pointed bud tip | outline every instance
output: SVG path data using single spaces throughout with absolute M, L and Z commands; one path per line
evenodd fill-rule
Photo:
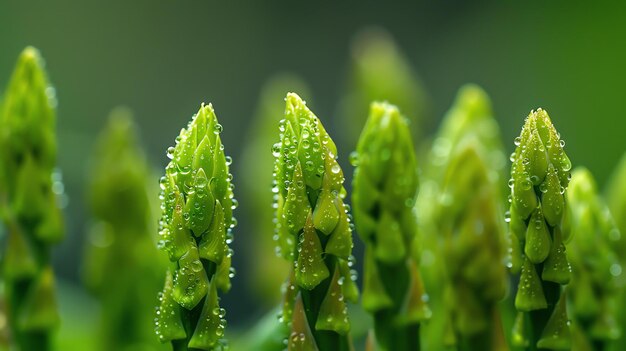
M 580 167 L 576 167 L 572 173 L 571 178 L 568 189 L 568 193 L 576 197 L 574 194 L 579 194 L 579 196 L 588 196 L 597 193 L 597 184 L 590 170 L 582 166 L 578 166 Z
M 541 122 L 547 126 L 553 125 L 552 124 L 552 123 L 548 113 L 545 109 L 539 107 L 536 109 L 531 111 L 528 116 L 527 119 L 527 123 L 532 121 L 534 126 L 536 122 Z
M 297 105 L 301 104 L 306 105 L 306 103 L 297 93 L 293 92 L 288 92 L 285 98 L 285 100 L 288 104 Z
M 375 129 L 373 131 L 379 131 L 384 128 L 388 128 L 391 126 L 400 124 L 403 125 L 407 125 L 411 122 L 403 115 L 402 115 L 399 109 L 396 105 L 392 104 L 385 100 L 386 101 L 375 101 L 371 103 L 370 108 L 370 117 L 373 121 L 374 125 L 368 124 Z
M 482 117 L 489 116 L 491 113 L 491 102 L 486 92 L 479 86 L 473 83 L 469 83 L 464 85 L 459 89 L 456 100 L 459 105 L 463 106 L 464 109 L 468 111 L 474 111 L 471 116 Z M 481 112 L 483 113 L 476 113 Z
M 23 63 L 28 63 L 37 64 L 37 65 L 41 63 L 41 55 L 39 51 L 39 50 L 32 46 L 27 46 L 22 52 L 20 56 L 20 61 Z

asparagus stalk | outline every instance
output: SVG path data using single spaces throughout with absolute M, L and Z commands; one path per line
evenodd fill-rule
M 135 129 L 130 112 L 122 108 L 117 108 L 112 112 L 107 126 L 98 140 L 89 177 L 90 183 L 89 196 L 93 218 L 85 251 L 85 267 L 82 273 L 85 284 L 97 297 L 102 305 L 98 337 L 98 345 L 102 351 L 131 349 L 154 350 L 160 346 L 150 325 L 153 318 L 154 301 L 145 297 L 154 295 L 161 289 L 162 273 L 166 267 L 165 261 L 157 251 L 152 234 L 155 230 L 147 181 L 150 175 L 145 157 L 136 140 Z
M 571 213 L 571 228 L 574 238 L 567 246 L 572 267 L 572 280 L 568 288 L 574 322 L 577 328 L 575 329 L 593 350 L 606 350 L 611 341 L 617 339 L 621 332 L 618 322 L 618 303 L 624 288 L 618 279 L 623 272 L 615 248 L 620 241 L 619 235 L 615 235 L 615 223 L 605 204 L 598 194 L 595 181 L 590 171 L 584 168 L 577 168 L 573 173 L 567 192 Z M 578 343 L 575 348 L 580 349 Z
M 511 204 L 507 219 L 512 236 L 511 240 L 512 258 L 512 272 L 521 274 L 515 300 L 515 306 L 518 312 L 513 332 L 513 341 L 516 346 L 524 347 L 529 350 L 562 350 L 571 348 L 570 331 L 567 314 L 565 293 L 563 288 L 570 280 L 570 268 L 564 243 L 569 239 L 569 222 L 565 191 L 570 179 L 571 162 L 563 150 L 564 144 L 552 123 L 546 111 L 539 109 L 530 113 L 526 120 L 520 136 L 515 139 L 516 150 L 511 156 L 512 166 L 509 184 L 511 191 Z
M 227 246 L 232 240 L 232 229 L 237 223 L 232 213 L 237 204 L 233 196 L 232 176 L 229 172 L 230 157 L 224 155 L 224 149 L 219 135 L 222 130 L 212 106 L 203 104 L 186 128 L 182 129 L 176 140 L 176 146 L 168 148 L 167 155 L 171 160 L 166 169 L 165 175 L 160 179 L 162 217 L 160 221 L 159 245 L 168 255 L 173 267 L 167 271 L 164 289 L 160 295 L 156 319 L 156 334 L 162 342 L 171 342 L 174 350 L 202 350 L 211 351 L 224 349 L 225 310 L 219 307 L 218 291 L 227 292 L 230 288 L 230 279 L 234 274 L 231 264 L 232 251 Z
M 418 186 L 417 164 L 408 122 L 392 104 L 375 102 L 371 105 L 369 117 L 359 140 L 356 153 L 350 158 L 355 166 L 352 201 L 354 208 L 356 228 L 366 245 L 364 273 L 365 278 L 362 301 L 363 307 L 374 316 L 374 344 L 378 350 L 420 350 L 420 323 L 427 319 L 430 313 L 426 304 L 426 298 L 420 274 L 412 250 L 417 226 L 414 209 Z
M 453 105 L 447 113 L 435 138 L 428 161 L 418 203 L 425 250 L 430 253 L 431 261 L 424 266 L 429 293 L 438 295 L 432 298 L 433 319 L 427 329 L 431 337 L 428 341 L 429 347 L 440 349 L 447 347 L 462 350 L 507 350 L 498 303 L 505 295 L 507 276 L 505 263 L 506 243 L 504 236 L 504 222 L 500 183 L 504 176 L 504 155 L 497 123 L 494 119 L 488 95 L 476 85 L 466 85 L 461 88 Z
M 0 212 L 7 232 L 6 247 L 3 262 L 8 321 L 13 345 L 18 350 L 50 350 L 52 332 L 59 323 L 54 287 L 54 277 L 50 260 L 50 247 L 61 239 L 64 232 L 59 197 L 63 188 L 59 173 L 55 171 L 56 157 L 55 124 L 55 104 L 54 90 L 49 85 L 43 66 L 43 61 L 36 49 L 28 47 L 21 54 L 5 95 L 0 116 L 0 160 L 3 183 L 0 188 Z
M 353 350 L 349 334 L 350 322 L 348 318 L 346 301 L 355 302 L 358 298 L 358 291 L 355 282 L 355 274 L 351 269 L 353 258 L 351 251 L 353 246 L 350 219 L 347 206 L 343 202 L 346 192 L 342 185 L 344 180 L 343 172 L 336 159 L 337 149 L 318 118 L 310 111 L 297 94 L 289 93 L 286 98 L 285 118 L 280 122 L 280 141 L 274 145 L 273 152 L 275 157 L 274 188 L 276 203 L 276 235 L 279 254 L 292 263 L 292 271 L 284 290 L 284 303 L 281 320 L 291 328 L 287 343 L 288 350 L 298 351 L 311 350 Z

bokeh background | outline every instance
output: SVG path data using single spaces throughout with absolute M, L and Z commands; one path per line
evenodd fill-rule
M 250 254 L 259 236 L 272 236 L 259 231 L 250 219 L 256 213 L 240 190 L 245 178 L 256 178 L 255 173 L 237 173 L 237 163 L 255 130 L 252 121 L 263 84 L 277 73 L 290 72 L 299 76 L 310 87 L 310 106 L 323 121 L 333 138 L 341 140 L 345 126 L 337 122 L 353 65 L 354 37 L 365 28 L 375 27 L 390 34 L 418 77 L 426 96 L 420 129 L 425 141 L 433 133 L 462 83 L 477 83 L 489 93 L 509 152 L 528 111 L 539 106 L 547 109 L 566 143 L 567 152 L 574 164 L 589 167 L 602 187 L 626 145 L 626 5 L 567 1 L 542 2 L 456 1 L 421 2 L 327 1 L 305 2 L 269 1 L 69 1 L 33 1 L 1 0 L 0 5 L 0 85 L 3 92 L 19 52 L 29 44 L 41 49 L 58 101 L 59 166 L 62 171 L 69 201 L 65 211 L 68 227 L 67 239 L 55 249 L 54 264 L 64 293 L 75 302 L 91 303 L 80 284 L 81 261 L 89 215 L 86 205 L 87 167 L 97 133 L 103 128 L 110 110 L 119 105 L 128 106 L 134 113 L 144 147 L 154 171 L 154 187 L 167 161 L 165 151 L 202 102 L 212 102 L 224 129 L 222 139 L 235 164 L 235 193 L 240 202 L 234 247 L 237 272 L 233 290 L 223 299 L 231 327 L 245 328 L 266 311 L 250 283 Z M 342 150 L 340 160 L 347 174 L 352 172 L 346 157 L 350 150 Z M 82 317 L 91 319 L 88 308 Z

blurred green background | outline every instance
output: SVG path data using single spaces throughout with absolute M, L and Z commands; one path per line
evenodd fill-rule
M 351 61 L 351 41 L 362 28 L 380 26 L 390 33 L 418 75 L 428 96 L 422 134 L 431 136 L 462 83 L 475 82 L 490 94 L 508 152 L 530 109 L 545 107 L 567 143 L 566 150 L 574 165 L 585 165 L 595 174 L 601 187 L 626 147 L 626 87 L 626 3 L 617 4 L 561 1 L 550 2 L 530 1 L 516 3 L 492 1 L 443 1 L 426 3 L 419 1 L 388 3 L 370 1 L 314 2 L 258 1 L 49 1 L 1 0 L 0 5 L 0 85 L 3 92 L 20 51 L 29 44 L 40 48 L 58 98 L 59 166 L 62 170 L 69 202 L 65 210 L 69 236 L 55 251 L 55 269 L 60 279 L 78 287 L 82 253 L 88 215 L 85 205 L 87 166 L 97 133 L 102 129 L 110 110 L 121 104 L 131 108 L 139 125 L 142 141 L 155 172 L 154 187 L 167 161 L 165 151 L 202 102 L 212 102 L 224 130 L 222 137 L 227 153 L 233 156 L 239 225 L 235 230 L 234 265 L 238 270 L 232 291 L 223 298 L 230 326 L 245 326 L 264 313 L 248 283 L 251 274 L 246 271 L 249 250 L 260 235 L 250 223 L 254 214 L 239 184 L 256 174 L 236 174 L 239 157 L 244 149 L 261 88 L 272 75 L 287 71 L 300 75 L 312 90 L 311 108 L 321 118 L 333 138 L 341 140 L 344 133 L 337 120 L 341 97 L 345 96 Z M 351 150 L 340 150 L 341 162 L 347 174 L 352 172 L 346 157 Z

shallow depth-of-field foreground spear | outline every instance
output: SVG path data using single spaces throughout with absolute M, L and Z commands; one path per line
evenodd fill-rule
M 274 173 L 275 181 L 273 190 L 275 194 L 277 227 L 275 236 L 281 255 L 292 263 L 292 273 L 285 286 L 283 310 L 281 320 L 289 326 L 290 333 L 287 342 L 288 350 L 298 351 L 351 350 L 352 346 L 349 334 L 350 326 L 346 301 L 357 302 L 358 292 L 355 282 L 355 273 L 351 269 L 352 261 L 352 231 L 347 207 L 343 202 L 346 192 L 343 187 L 344 175 L 337 161 L 337 149 L 318 118 L 310 111 L 297 94 L 289 93 L 286 98 L 285 118 L 280 122 L 280 141 L 274 145 L 273 152 L 276 159 Z
M 225 326 L 224 311 L 219 305 L 218 290 L 226 293 L 230 288 L 230 279 L 234 272 L 231 268 L 231 251 L 228 246 L 233 237 L 231 231 L 236 222 L 232 214 L 236 204 L 233 195 L 229 167 L 231 160 L 225 153 L 220 137 L 222 127 L 218 122 L 211 104 L 203 105 L 187 126 L 176 139 L 176 145 L 166 151 L 171 160 L 160 182 L 162 217 L 160 221 L 159 245 L 168 255 L 173 267 L 166 273 L 165 286 L 159 297 L 156 320 L 156 333 L 162 342 L 171 342 L 174 350 L 221 350 L 225 348 L 224 331 Z
M 571 229 L 573 239 L 567 244 L 568 254 L 572 268 L 572 279 L 568 289 L 568 297 L 571 302 L 572 331 L 573 349 L 583 351 L 590 350 L 607 350 L 607 346 L 620 335 L 620 328 L 618 324 L 619 299 L 623 289 L 620 278 L 622 271 L 615 248 L 620 240 L 619 235 L 614 235 L 616 227 L 612 217 L 605 204 L 598 194 L 596 184 L 590 171 L 584 168 L 576 168 L 573 173 L 567 192 L 571 214 Z
M 84 255 L 85 266 L 82 273 L 85 284 L 101 303 L 101 314 L 98 335 L 98 344 L 101 351 L 138 349 L 151 350 L 162 347 L 156 339 L 151 324 L 153 318 L 154 300 L 146 297 L 155 295 L 162 287 L 162 279 L 166 261 L 156 249 L 154 232 L 156 221 L 152 213 L 149 188 L 150 173 L 143 153 L 139 146 L 130 112 L 123 108 L 117 108 L 112 112 L 107 126 L 100 136 L 93 157 L 89 177 L 89 200 L 93 218 Z
M 433 325 L 429 331 L 434 335 L 429 341 L 434 348 L 455 347 L 459 350 L 507 350 L 498 304 L 505 296 L 508 276 L 505 264 L 506 246 L 502 196 L 505 160 L 503 148 L 498 127 L 493 115 L 489 98 L 483 90 L 474 85 L 466 85 L 460 89 L 455 102 L 444 118 L 427 163 L 419 206 L 426 249 L 433 252 L 433 262 L 425 267 L 429 279 L 427 287 L 431 295 L 438 294 L 433 300 Z
M 362 302 L 364 309 L 374 316 L 374 333 L 370 335 L 369 345 L 373 350 L 390 351 L 420 350 L 420 323 L 429 317 L 423 285 L 412 249 L 417 227 L 414 205 L 418 187 L 417 164 L 408 122 L 392 104 L 374 102 L 371 106 L 369 116 L 359 140 L 356 153 L 350 159 L 356 167 L 354 174 L 352 200 L 357 231 L 366 245 Z
M 7 233 L 6 245 L 2 264 L 11 341 L 15 348 L 20 351 L 41 350 L 50 350 L 52 332 L 59 322 L 54 287 L 54 279 L 50 259 L 50 247 L 62 238 L 64 231 L 58 197 L 63 187 L 56 169 L 55 106 L 54 89 L 49 86 L 43 67 L 43 61 L 36 49 L 29 47 L 22 52 L 6 92 L 0 114 L 0 161 L 2 174 L 0 188 L 0 211 Z
M 564 243 L 569 239 L 569 222 L 566 197 L 566 190 L 570 177 L 571 162 L 563 150 L 564 144 L 545 110 L 540 109 L 531 112 L 526 119 L 520 135 L 515 140 L 516 150 L 511 156 L 512 164 L 510 184 L 511 192 L 511 205 L 507 217 L 511 234 L 512 273 L 521 273 L 515 299 L 515 306 L 518 312 L 514 327 L 512 339 L 515 346 L 524 347 L 529 350 L 565 350 L 571 347 L 570 332 L 564 287 L 570 280 L 571 270 L 567 257 Z

